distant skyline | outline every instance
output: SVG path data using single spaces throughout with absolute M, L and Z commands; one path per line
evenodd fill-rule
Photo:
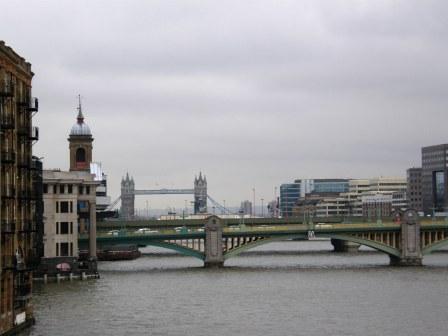
M 3 2 L 0 14 L 0 39 L 31 63 L 34 72 L 33 95 L 39 97 L 40 109 L 33 121 L 40 129 L 40 140 L 34 147 L 34 155 L 44 158 L 44 168 L 68 169 L 69 162 L 67 137 L 76 117 L 77 95 L 82 94 L 84 117 L 94 136 L 94 161 L 99 161 L 108 175 L 109 193 L 114 200 L 119 194 L 121 178 L 128 172 L 134 177 L 137 189 L 163 188 L 192 188 L 194 178 L 200 171 L 207 176 L 209 194 L 218 201 L 226 200 L 227 206 L 237 206 L 245 199 L 252 201 L 255 187 L 257 206 L 274 198 L 275 186 L 301 178 L 366 178 L 380 176 L 405 176 L 406 168 L 420 166 L 420 151 L 423 146 L 447 143 L 448 70 L 446 59 L 448 52 L 448 4 L 444 1 L 260 1 L 210 1 L 53 1 Z M 144 208 L 147 200 L 152 208 L 183 207 L 187 196 L 159 196 L 137 198 L 137 207 Z

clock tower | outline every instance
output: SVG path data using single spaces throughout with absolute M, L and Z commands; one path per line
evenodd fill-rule
M 84 117 L 82 111 L 81 100 L 79 95 L 79 100 L 77 122 L 72 126 L 68 140 L 69 141 L 70 161 L 70 171 L 90 171 L 90 164 L 92 161 L 93 138 L 89 127 L 84 121 Z

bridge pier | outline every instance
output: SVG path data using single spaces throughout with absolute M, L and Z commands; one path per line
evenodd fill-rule
M 394 256 L 390 256 L 390 264 L 394 266 L 422 266 L 422 255 L 420 241 L 421 240 L 420 233 L 420 225 L 417 211 L 411 210 L 407 210 L 402 217 L 404 217 L 401 226 L 401 253 L 399 257 Z
M 222 244 L 222 234 L 223 230 L 221 220 L 218 216 L 210 216 L 207 220 L 205 224 L 205 256 L 204 267 L 209 268 L 214 268 L 223 267 L 224 263 L 223 249 Z
M 390 265 L 393 266 L 422 266 L 422 258 L 420 257 L 402 257 L 390 256 Z
M 351 253 L 358 252 L 360 245 L 360 244 L 355 243 L 338 239 L 331 239 L 331 244 L 332 244 L 334 248 L 334 252 L 349 252 Z

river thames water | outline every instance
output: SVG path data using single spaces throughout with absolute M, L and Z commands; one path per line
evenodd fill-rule
M 169 253 L 157 254 L 160 250 L 144 249 L 148 254 L 134 261 L 102 262 L 99 266 L 101 278 L 97 280 L 66 282 L 35 286 L 34 302 L 37 324 L 22 335 L 210 335 L 222 336 L 237 335 L 389 335 L 448 336 L 448 251 L 424 257 L 424 267 L 399 268 L 388 266 L 388 256 L 365 249 L 356 254 L 344 254 L 328 253 L 332 248 L 328 241 L 313 242 L 280 242 L 260 247 L 254 252 L 227 261 L 224 269 L 203 269 L 201 261 Z

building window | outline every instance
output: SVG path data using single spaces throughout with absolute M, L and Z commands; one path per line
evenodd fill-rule
M 70 201 L 70 213 L 73 213 L 73 203 L 74 202 Z
M 70 246 L 70 256 L 73 256 L 73 244 L 71 241 Z
M 86 194 L 90 194 L 90 187 L 88 186 L 86 186 Z
M 56 202 L 56 213 L 59 213 L 59 202 Z
M 434 182 L 433 188 L 434 190 L 435 210 L 443 211 L 444 210 L 445 202 L 445 172 L 443 171 L 436 171 L 438 172 L 434 172 Z
M 73 191 L 73 185 L 72 184 L 68 184 L 68 192 L 70 195 Z
M 86 156 L 84 148 L 78 148 L 76 151 L 76 162 L 85 162 L 86 160 Z
M 69 243 L 65 242 L 64 243 L 60 243 L 60 256 L 69 256 Z
M 63 201 L 61 202 L 60 203 L 60 212 L 63 213 L 69 213 L 69 202 L 67 201 Z
M 59 222 L 56 222 L 56 234 L 59 234 Z
M 53 185 L 53 194 L 56 194 L 57 193 L 57 189 L 56 185 Z
M 70 234 L 73 234 L 73 222 L 70 222 Z
M 89 210 L 89 203 L 86 201 L 78 201 L 78 210 L 82 212 L 85 212 Z
M 79 186 L 79 194 L 83 194 L 84 192 L 83 186 Z
M 60 252 L 59 254 L 59 243 L 56 243 L 56 256 L 59 256 Z
M 65 185 L 61 184 L 59 187 L 59 192 L 62 194 L 64 194 L 65 190 Z
M 61 222 L 60 225 L 60 234 L 68 234 L 69 232 L 69 223 L 67 222 Z
M 47 184 L 43 184 L 43 193 L 46 193 L 44 194 L 48 193 L 48 185 Z

